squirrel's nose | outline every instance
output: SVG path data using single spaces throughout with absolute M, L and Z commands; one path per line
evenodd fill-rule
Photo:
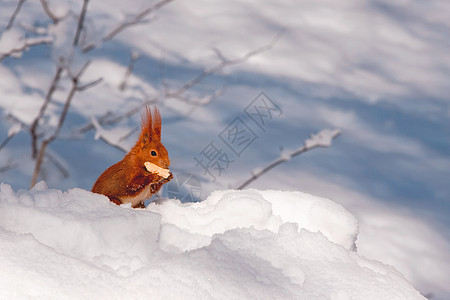
M 161 167 L 168 169 L 170 165 L 170 162 L 168 162 L 162 161 L 161 163 Z

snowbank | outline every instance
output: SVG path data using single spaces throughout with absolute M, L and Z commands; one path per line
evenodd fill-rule
M 167 200 L 159 204 L 150 204 L 146 210 L 134 210 L 128 207 L 111 204 L 107 198 L 77 188 L 64 192 L 47 188 L 43 182 L 31 190 L 14 192 L 9 185 L 2 184 L 0 188 L 0 298 L 16 298 L 39 297 L 51 299 L 94 297 L 100 299 L 144 298 L 173 299 L 179 298 L 254 299 L 424 299 L 393 267 L 360 257 L 354 248 L 358 230 L 355 218 L 341 206 L 329 200 L 298 192 L 244 190 L 215 191 L 204 202 L 183 204 L 176 200 Z

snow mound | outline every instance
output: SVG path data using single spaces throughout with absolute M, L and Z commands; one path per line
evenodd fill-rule
M 288 222 L 296 223 L 300 229 L 306 229 L 313 232 L 320 232 L 331 241 L 348 249 L 354 249 L 357 233 L 357 223 L 355 218 L 341 206 L 327 199 L 322 198 L 299 192 L 267 191 L 248 190 L 242 191 L 227 190 L 214 192 L 203 202 L 181 204 L 178 200 L 167 200 L 161 205 L 151 205 L 147 209 L 162 215 L 162 226 L 160 238 L 160 245 L 165 249 L 178 250 L 182 252 L 208 245 L 215 234 L 222 233 L 232 229 L 253 227 L 258 230 L 267 229 L 276 233 L 281 225 Z M 192 233 L 196 238 L 192 239 Z
M 176 299 L 275 299 L 424 299 L 395 268 L 359 256 L 354 248 L 358 230 L 355 218 L 341 206 L 329 200 L 298 192 L 266 191 L 250 190 L 240 191 L 230 190 L 213 192 L 204 202 L 183 204 L 175 199 L 149 205 L 145 210 L 113 205 L 106 197 L 78 189 L 72 189 L 66 192 L 47 188 L 43 182 L 31 190 L 14 192 L 9 185 L 0 184 L 0 299 L 38 297 L 48 299 L 78 299 L 82 298 L 111 299 L 139 298 Z

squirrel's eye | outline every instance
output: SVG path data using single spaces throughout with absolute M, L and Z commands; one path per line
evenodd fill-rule
M 150 154 L 152 155 L 150 156 L 157 156 L 157 155 L 156 151 L 152 150 Z

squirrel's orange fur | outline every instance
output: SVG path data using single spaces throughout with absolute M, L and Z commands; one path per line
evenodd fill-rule
M 170 162 L 166 148 L 161 144 L 161 117 L 159 111 L 155 108 L 153 112 L 147 107 L 145 112 L 142 116 L 141 134 L 138 141 L 128 154 L 119 162 L 113 165 L 103 172 L 97 180 L 92 188 L 92 192 L 102 194 L 108 196 L 111 201 L 117 204 L 127 203 L 131 203 L 133 208 L 140 207 L 144 207 L 144 200 L 148 198 L 159 190 L 161 186 L 173 178 L 171 173 L 169 177 L 164 178 L 155 173 L 150 173 L 146 168 L 144 162 L 150 162 L 162 168 L 168 169 Z

